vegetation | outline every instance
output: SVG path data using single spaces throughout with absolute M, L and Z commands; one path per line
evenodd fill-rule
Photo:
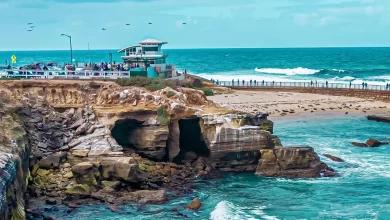
M 2 98 L 2 102 L 6 104 L 10 103 L 9 102 L 9 99 L 7 97 L 3 97 L 5 98 Z
M 196 88 L 194 89 L 200 90 L 204 92 L 206 96 L 213 96 L 214 94 L 213 90 L 210 88 Z
M 20 118 L 17 112 L 15 112 L 17 111 L 13 109 L 9 109 L 5 111 L 6 114 L 11 116 L 15 121 L 18 121 Z
M 161 125 L 168 125 L 169 121 L 170 121 L 168 115 L 168 113 L 164 107 L 161 107 L 157 109 L 157 120 L 160 124 Z
M 116 81 L 117 84 L 123 86 L 132 86 L 143 87 L 150 91 L 155 91 L 163 89 L 167 87 L 174 88 L 175 88 L 174 84 L 167 80 L 162 79 L 158 78 L 151 78 L 136 76 L 138 77 L 122 78 L 118 78 Z
M 172 91 L 168 91 L 167 96 L 169 98 L 175 95 L 176 94 Z

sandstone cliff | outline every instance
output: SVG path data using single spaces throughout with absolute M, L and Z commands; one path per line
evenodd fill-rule
M 0 139 L 1 149 L 0 162 L 2 199 L 1 204 L 2 218 L 7 219 L 11 216 L 25 216 L 23 195 L 29 185 L 27 193 L 30 199 L 40 199 L 47 200 L 51 203 L 63 203 L 72 208 L 76 207 L 71 201 L 75 198 L 91 198 L 111 204 L 130 202 L 149 203 L 163 203 L 167 198 L 165 191 L 169 190 L 177 194 L 188 193 L 183 185 L 189 183 L 196 177 L 208 177 L 217 171 L 226 172 L 255 172 L 259 175 L 293 177 L 317 177 L 319 172 L 332 171 L 319 160 L 314 151 L 303 148 L 282 149 L 279 139 L 273 135 L 273 123 L 267 119 L 267 114 L 253 115 L 233 112 L 222 108 L 207 100 L 202 91 L 185 88 L 174 90 L 168 88 L 155 92 L 133 87 L 122 87 L 110 82 L 60 81 L 10 81 L 0 83 L 0 97 L 8 101 L 1 106 L 3 118 L 0 124 L 1 132 Z M 298 169 L 298 174 L 285 174 Z M 10 201 L 15 201 L 13 206 L 6 205 Z M 312 172 L 314 168 L 316 175 L 305 175 Z M 287 168 L 281 164 L 288 164 Z

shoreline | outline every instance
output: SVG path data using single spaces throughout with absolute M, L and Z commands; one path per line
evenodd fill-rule
M 369 99 L 341 96 L 324 95 L 307 93 L 289 92 L 263 91 L 252 91 L 236 90 L 234 93 L 217 95 L 208 97 L 211 100 L 225 108 L 246 112 L 254 113 L 269 113 L 269 119 L 274 121 L 287 120 L 302 120 L 326 118 L 359 117 L 365 117 L 369 115 L 390 115 L 390 103 L 386 103 Z

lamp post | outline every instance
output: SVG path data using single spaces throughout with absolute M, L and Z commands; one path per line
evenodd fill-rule
M 72 49 L 72 37 L 68 35 L 65 34 L 61 34 L 61 36 L 65 36 L 69 38 L 70 42 L 70 52 L 71 54 L 70 53 L 71 59 L 71 64 L 73 64 Z

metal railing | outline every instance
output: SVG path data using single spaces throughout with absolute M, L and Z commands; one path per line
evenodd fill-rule
M 390 84 L 386 85 L 373 85 L 367 84 L 367 86 L 361 84 L 340 83 L 312 82 L 314 83 L 308 82 L 271 82 L 267 81 L 253 82 L 249 82 L 245 81 L 244 83 L 235 81 L 234 82 L 230 81 L 217 81 L 219 82 L 214 82 L 215 84 L 226 87 L 255 87 L 253 88 L 260 87 L 282 87 L 305 88 L 320 88 L 343 89 L 360 89 L 390 91 Z
M 3 78 L 44 78 L 48 79 L 57 78 L 77 78 L 81 79 L 104 78 L 115 79 L 120 78 L 127 78 L 131 76 L 131 71 L 104 71 L 82 70 L 76 70 L 72 71 L 64 70 L 49 70 L 45 71 L 39 70 L 5 70 L 0 72 L 0 77 Z

